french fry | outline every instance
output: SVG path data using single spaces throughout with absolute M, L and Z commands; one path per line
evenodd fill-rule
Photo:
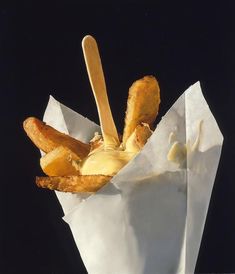
M 144 148 L 143 147 L 146 143 L 149 138 L 152 134 L 153 133 L 150 128 L 148 124 L 142 123 L 142 124 L 137 126 L 135 130 L 136 140 L 136 142 L 140 149 Z
M 141 79 L 134 82 L 130 88 L 128 98 L 127 105 L 127 109 L 125 119 L 125 123 L 123 137 L 123 145 L 125 146 L 126 142 L 129 137 L 133 132 L 137 126 L 143 122 L 149 124 L 151 127 L 156 118 L 159 109 L 160 99 L 160 89 L 157 81 L 155 77 L 151 76 L 146 76 Z
M 146 143 L 148 139 L 152 134 L 152 132 L 148 124 L 143 123 L 139 125 L 138 125 L 133 132 L 129 137 L 126 142 L 126 144 L 125 151 L 130 152 L 134 152 L 138 153 L 144 146 Z
M 81 159 L 87 156 L 90 150 L 89 144 L 82 143 L 82 142 L 66 134 L 60 132 L 36 118 L 34 117 L 29 117 L 24 121 L 23 126 L 28 136 L 37 147 L 43 151 L 47 153 L 59 146 L 67 147 L 81 158 Z
M 41 167 L 45 174 L 51 176 L 59 176 L 76 175 L 80 174 L 79 170 L 75 168 L 77 167 L 72 163 L 80 161 L 80 157 L 69 149 L 69 148 L 61 146 L 59 146 L 42 157 L 41 156 L 40 163 Z
M 92 141 L 91 139 L 89 143 L 90 145 L 90 152 L 91 152 L 96 149 L 102 146 L 103 144 L 104 146 L 104 142 L 102 137 L 103 136 L 97 133 L 95 133 L 94 138 L 93 136 Z
M 36 183 L 39 187 L 66 192 L 76 193 L 81 192 L 95 192 L 98 190 L 108 182 L 109 182 L 112 177 L 111 176 L 99 175 L 80 175 L 76 176 L 68 176 L 60 177 L 62 176 L 50 177 L 36 177 Z

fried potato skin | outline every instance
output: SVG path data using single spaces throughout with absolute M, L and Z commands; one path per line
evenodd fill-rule
M 78 155 L 81 159 L 87 156 L 90 150 L 90 145 L 84 143 L 66 134 L 60 132 L 45 123 L 34 117 L 29 117 L 23 122 L 23 127 L 28 136 L 37 147 L 46 153 L 47 153 L 59 146 L 63 146 L 67 147 L 72 151 Z
M 96 149 L 102 146 L 103 144 L 104 146 L 104 142 L 102 136 L 103 135 L 96 134 L 98 135 L 95 135 L 93 139 L 89 142 L 90 148 L 90 152 L 91 152 Z
M 112 177 L 113 176 L 97 175 L 80 175 L 76 176 L 69 176 L 41 177 L 36 177 L 36 183 L 38 187 L 47 188 L 52 190 L 56 190 L 58 191 L 76 193 L 81 192 L 92 193 L 97 191 L 98 190 L 108 182 L 109 182 Z
M 74 161 L 78 162 L 80 161 L 80 157 L 69 149 L 69 148 L 61 146 L 59 146 L 42 157 L 40 159 L 40 165 L 43 171 L 46 175 L 53 176 L 61 176 L 74 175 L 78 175 L 80 174 L 79 170 L 75 168 Z
M 138 125 L 135 130 L 136 139 L 136 143 L 137 143 L 140 149 L 142 149 L 152 134 L 152 132 L 148 126 L 149 125 L 142 124 L 140 125 Z
M 128 98 L 127 105 L 127 109 L 125 119 L 125 123 L 123 137 L 123 144 L 125 144 L 128 138 L 139 124 L 143 123 L 147 123 L 151 127 L 155 120 L 158 113 L 160 101 L 160 89 L 157 81 L 154 76 L 146 76 L 134 82 L 130 88 Z
M 133 132 L 129 137 L 126 142 L 125 147 L 125 151 L 129 152 L 133 152 L 138 153 L 144 146 L 152 134 L 153 133 L 148 124 L 142 123 L 141 124 L 137 126 Z

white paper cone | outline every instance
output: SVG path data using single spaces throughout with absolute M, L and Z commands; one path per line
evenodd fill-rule
M 60 131 L 80 140 L 81 141 L 87 143 L 93 138 L 95 132 L 101 132 L 100 128 L 98 125 L 86 118 L 72 110 L 60 103 L 51 96 L 50 96 L 48 104 L 44 114 L 43 121 Z M 83 194 L 76 194 L 66 193 L 55 191 L 65 215 L 66 214 L 84 199 L 89 195 Z
M 196 83 L 187 90 L 176 102 L 163 118 L 142 151 L 130 162 L 104 187 L 98 193 L 85 197 L 76 194 L 56 193 L 65 213 L 64 219 L 70 227 L 84 263 L 90 274 L 145 274 L 168 273 L 193 273 L 195 266 L 211 193 L 219 160 L 223 138 L 204 98 L 201 92 L 200 84 Z M 66 132 L 83 141 L 87 141 L 91 139 L 95 131 L 99 131 L 99 127 L 90 121 L 61 104 L 51 97 L 43 120 L 59 130 Z M 185 166 L 167 160 L 167 155 L 172 146 L 172 140 L 188 146 Z M 198 135 L 200 142 L 195 146 Z

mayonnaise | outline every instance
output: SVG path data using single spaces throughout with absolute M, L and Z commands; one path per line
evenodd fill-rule
M 97 174 L 108 175 L 112 176 L 116 174 L 121 169 L 131 160 L 137 155 L 144 145 L 149 137 L 152 133 L 152 132 L 147 124 L 143 124 L 137 131 L 137 127 L 129 137 L 125 145 L 121 144 L 117 147 L 117 146 L 108 145 L 99 137 L 95 136 L 95 140 L 93 137 L 92 141 L 98 141 L 100 142 L 98 147 L 91 151 L 89 155 L 79 163 L 77 168 L 82 175 L 93 175 Z
M 169 151 L 167 157 L 168 160 L 178 164 L 181 166 L 185 163 L 187 154 L 187 149 L 185 145 L 181 143 L 176 141 L 177 142 L 174 142 Z
M 95 150 L 90 153 L 87 158 L 84 159 L 80 164 L 80 171 L 82 175 L 92 175 L 97 174 L 108 175 L 113 176 L 130 161 L 136 154 L 137 153 L 122 151 L 123 150 L 106 149 L 106 151 L 103 147 Z
M 176 141 L 174 141 L 168 153 L 167 158 L 168 160 L 177 164 L 181 167 L 184 167 L 186 162 L 187 154 L 188 153 L 194 152 L 199 149 L 200 139 L 201 135 L 202 127 L 203 120 L 199 120 L 198 123 L 197 135 L 196 139 L 192 145 L 189 144 L 191 143 L 184 144 L 180 142 Z M 175 138 L 176 140 L 174 132 L 171 132 L 169 136 L 169 140 L 170 144 Z

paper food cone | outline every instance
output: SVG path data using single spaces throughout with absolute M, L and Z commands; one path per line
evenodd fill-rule
M 162 119 L 142 151 L 130 162 L 105 186 L 95 194 L 85 195 L 56 192 L 65 214 L 64 219 L 69 225 L 85 266 L 89 274 L 140 274 L 173 273 L 190 273 L 194 272 L 209 203 L 212 189 L 219 161 L 223 139 L 222 135 L 212 114 L 202 94 L 199 81 L 183 93 Z M 71 110 L 54 99 L 51 96 L 43 120 L 57 129 L 81 140 L 87 143 L 93 136 L 95 131 L 100 131 L 99 126 Z M 174 143 L 182 147 L 186 144 L 187 152 L 184 163 L 180 162 L 169 161 L 167 156 Z

